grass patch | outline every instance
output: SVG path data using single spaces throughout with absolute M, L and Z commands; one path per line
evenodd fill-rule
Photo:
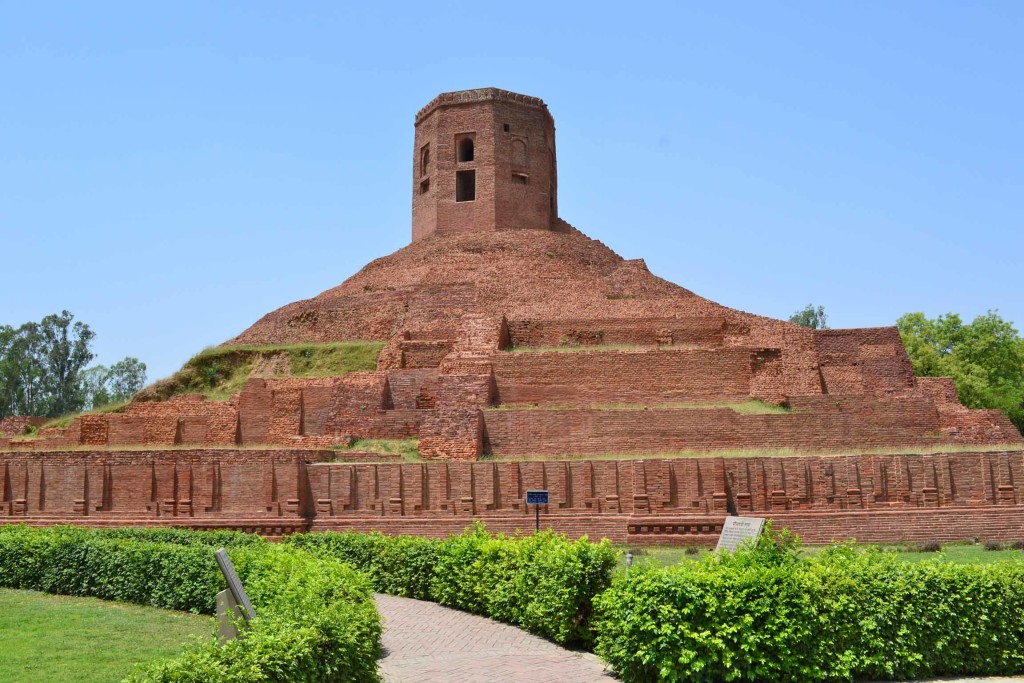
M 76 598 L 16 590 L 0 590 L 0 640 L 3 644 L 3 655 L 0 659 L 0 681 L 59 681 L 63 683 L 106 683 L 119 680 L 138 666 L 159 658 L 177 655 L 183 644 L 193 636 L 212 637 L 214 622 L 210 617 L 89 598 Z
M 319 347 L 299 347 L 288 351 L 291 362 L 291 375 L 301 377 L 322 377 L 342 375 L 350 372 L 376 370 L 378 355 L 385 344 L 376 342 L 360 342 L 356 343 L 341 343 L 326 345 Z
M 376 370 L 377 358 L 384 344 L 380 342 L 353 341 L 324 344 L 296 344 L 253 346 L 223 346 L 206 349 L 189 360 L 177 373 L 142 390 L 136 397 L 140 400 L 165 400 L 175 395 L 186 393 L 199 393 L 211 400 L 226 400 L 240 391 L 257 366 L 266 368 L 272 377 L 319 377 L 340 376 L 351 372 Z
M 128 404 L 128 401 L 121 401 L 112 403 L 93 409 L 79 413 L 74 413 L 55 418 L 43 424 L 39 429 L 56 428 L 67 428 L 74 419 L 83 415 L 97 415 L 121 412 Z
M 341 452 L 352 451 L 377 453 L 387 455 L 401 455 L 405 460 L 416 461 L 420 459 L 418 448 L 419 439 L 413 438 L 392 439 L 388 438 L 356 438 L 347 446 L 336 446 L 331 449 Z

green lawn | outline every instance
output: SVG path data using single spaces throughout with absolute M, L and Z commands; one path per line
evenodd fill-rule
M 896 552 L 902 560 L 913 562 L 934 559 L 939 559 L 956 563 L 987 563 L 1009 559 L 1024 560 L 1024 551 L 1011 549 L 986 550 L 984 544 L 958 543 L 942 545 L 942 550 L 938 552 L 927 552 L 919 550 L 918 546 L 911 544 L 895 546 L 882 546 L 884 550 Z M 696 559 L 710 551 L 705 548 L 697 549 L 675 546 L 633 546 L 621 548 L 625 552 L 634 553 L 634 562 L 649 561 L 661 566 L 667 566 L 686 560 Z M 825 546 L 806 546 L 801 549 L 803 555 L 815 555 Z M 619 561 L 624 564 L 624 558 Z
M 0 681 L 79 683 L 116 683 L 140 664 L 175 655 L 193 635 L 206 637 L 214 634 L 215 622 L 209 617 L 95 599 L 48 595 L 30 591 L 0 590 Z

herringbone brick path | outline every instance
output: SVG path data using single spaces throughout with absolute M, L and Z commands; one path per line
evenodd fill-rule
M 615 679 L 604 671 L 595 655 L 571 651 L 509 625 L 423 601 L 377 594 L 377 606 L 384 620 L 383 656 L 378 665 L 382 680 L 389 683 L 610 683 Z

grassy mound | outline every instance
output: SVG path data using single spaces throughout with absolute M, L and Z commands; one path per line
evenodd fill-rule
M 259 369 L 261 375 L 272 377 L 325 377 L 343 375 L 351 372 L 375 370 L 383 343 L 355 341 L 324 344 L 303 344 L 252 346 L 223 346 L 206 349 L 189 360 L 177 373 L 144 389 L 135 396 L 136 400 L 151 401 L 165 400 L 175 395 L 186 393 L 199 393 L 211 400 L 224 400 L 239 392 L 255 370 Z

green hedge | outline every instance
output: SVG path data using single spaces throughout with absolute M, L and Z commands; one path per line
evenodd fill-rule
M 590 625 L 593 598 L 610 585 L 617 554 L 607 541 L 594 544 L 584 538 L 574 542 L 553 532 L 511 537 L 490 534 L 478 523 L 464 533 L 444 540 L 348 533 L 318 533 L 289 536 L 284 543 L 349 562 L 366 573 L 378 591 L 435 602 L 510 623 L 563 644 L 589 644 L 592 640 Z
M 228 548 L 246 546 L 264 546 L 269 542 L 257 534 L 226 530 L 208 530 L 200 531 L 183 528 L 171 527 L 149 528 L 125 527 L 90 530 L 96 537 L 103 538 L 145 541 L 183 545 L 197 545 L 218 548 L 223 547 Z
M 368 580 L 351 567 L 331 558 L 317 558 L 293 548 L 271 545 L 260 550 L 238 549 L 230 553 L 258 616 L 243 636 L 221 647 L 215 643 L 187 646 L 181 657 L 153 665 L 146 671 L 128 679 L 132 683 L 226 683 L 258 681 L 289 682 L 377 682 L 376 660 L 378 656 L 381 627 Z
M 204 545 L 191 546 L 106 538 L 103 533 L 74 527 L 56 527 L 48 529 L 33 529 L 22 526 L 11 526 L 0 529 L 0 586 L 76 596 L 89 596 L 211 615 L 215 608 L 215 594 L 224 588 L 224 583 L 213 557 L 213 549 Z
M 1014 562 L 984 565 L 962 565 L 940 562 L 908 563 L 891 553 L 858 551 L 843 545 L 802 560 L 784 546 L 772 545 L 770 538 L 758 548 L 681 564 L 670 568 L 639 567 L 617 578 L 611 588 L 596 599 L 596 652 L 613 666 L 624 681 L 837 681 L 857 679 L 901 679 L 945 675 L 1011 674 L 1024 670 L 1024 565 Z
M 127 680 L 138 683 L 209 682 L 377 681 L 376 665 L 381 627 L 368 580 L 349 566 L 331 558 L 315 557 L 296 548 L 262 542 L 243 541 L 228 550 L 258 614 L 242 637 L 220 647 L 213 639 L 188 645 L 180 657 L 154 665 Z M 166 608 L 210 614 L 215 610 L 215 594 L 226 586 L 213 557 L 214 546 L 200 533 L 190 543 L 187 532 L 178 533 L 171 543 L 112 537 L 109 532 L 66 527 L 43 529 L 7 527 L 0 530 L 0 586 L 126 601 Z

